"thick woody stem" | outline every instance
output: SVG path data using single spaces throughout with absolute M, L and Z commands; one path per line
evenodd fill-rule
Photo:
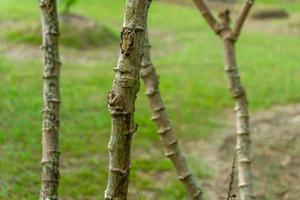
M 236 147 L 237 160 L 239 188 L 240 198 L 242 200 L 252 200 L 252 180 L 251 167 L 250 144 L 249 115 L 248 112 L 248 102 L 246 92 L 241 82 L 239 74 L 237 67 L 235 49 L 235 42 L 231 35 L 231 31 L 229 28 L 229 13 L 227 9 L 221 16 L 221 20 L 224 24 L 224 27 L 226 27 L 221 35 L 222 35 L 224 50 L 224 56 L 225 70 L 227 74 L 229 81 L 229 88 L 232 96 L 235 101 L 236 125 L 237 142 Z
M 59 49 L 58 45 L 59 29 L 57 12 L 56 7 L 56 0 L 40 0 L 40 5 L 42 12 L 43 42 L 42 47 L 44 51 L 44 62 L 43 77 L 44 81 L 43 98 L 43 117 L 42 140 L 43 149 L 41 165 L 42 163 L 42 184 L 40 194 L 40 200 L 58 200 L 59 171 L 59 108 L 60 104 L 59 83 L 59 73 L 61 64 L 59 60 Z
M 219 25 L 217 21 L 208 7 L 204 1 L 205 0 L 193 0 L 195 4 L 203 16 L 205 20 L 206 20 L 208 24 L 216 34 L 219 34 Z
M 254 3 L 254 0 L 246 0 L 244 5 L 237 19 L 234 27 L 233 28 L 232 33 L 236 39 L 239 35 L 243 26 L 248 15 Z
M 146 90 L 146 95 L 147 95 L 152 114 L 152 120 L 155 122 L 162 142 L 165 147 L 165 154 L 172 162 L 176 170 L 179 179 L 182 183 L 187 191 L 191 199 L 196 200 L 204 200 L 203 194 L 201 188 L 197 185 L 195 177 L 193 176 L 188 167 L 186 160 L 179 147 L 175 136 L 172 129 L 169 121 L 167 115 L 159 90 L 159 78 L 152 63 L 150 55 L 150 46 L 148 37 L 148 33 L 147 31 L 145 37 L 144 54 L 143 59 L 141 67 L 141 76 L 145 84 Z
M 136 96 L 139 90 L 139 82 L 140 66 L 142 58 L 144 42 L 145 28 L 147 17 L 148 0 L 126 0 L 125 14 L 122 32 L 121 33 L 121 42 L 120 47 L 121 51 L 118 63 L 114 70 L 116 72 L 111 91 L 108 96 L 108 104 L 109 110 L 112 116 L 112 130 L 110 140 L 108 145 L 109 153 L 109 171 L 107 187 L 105 194 L 105 200 L 126 200 L 128 191 L 130 168 L 130 153 L 132 136 L 138 127 L 134 122 L 134 116 Z

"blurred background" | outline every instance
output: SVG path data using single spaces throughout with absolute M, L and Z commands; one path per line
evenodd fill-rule
M 210 30 L 191 0 L 154 0 L 149 15 L 149 26 L 153 60 L 160 77 L 161 92 L 174 129 L 193 172 L 201 182 L 209 199 L 225 199 L 231 168 L 233 150 L 235 145 L 233 102 L 228 92 L 227 80 L 223 68 L 221 40 Z M 300 78 L 300 0 L 261 0 L 256 2 L 237 45 L 237 57 L 243 82 L 248 90 L 250 104 L 253 146 L 255 194 L 259 200 L 300 200 L 299 172 L 300 162 Z M 113 68 L 116 64 L 119 50 L 119 32 L 122 26 L 125 0 L 78 0 L 68 6 L 64 1 L 58 1 L 61 31 L 60 44 L 61 59 L 63 63 L 61 74 L 61 177 L 60 190 L 61 200 L 97 200 L 102 199 L 107 179 L 108 157 L 107 145 L 110 133 L 110 115 L 107 109 L 106 98 L 114 76 Z M 42 52 L 39 48 L 41 41 L 40 10 L 37 0 L 0 0 L 0 200 L 33 200 L 38 198 L 40 183 L 42 84 Z M 164 156 L 164 152 L 153 124 L 142 84 L 137 101 L 136 120 L 140 127 L 133 140 L 131 182 L 129 199 L 170 200 L 187 199 L 185 191 L 177 179 L 171 164 Z M 217 12 L 227 7 L 231 8 L 234 19 L 241 7 L 241 1 L 229 0 L 222 2 L 211 0 L 209 4 L 217 17 Z

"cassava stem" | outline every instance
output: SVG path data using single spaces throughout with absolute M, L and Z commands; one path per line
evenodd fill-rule
M 239 188 L 240 200 L 253 200 L 251 165 L 250 144 L 250 131 L 249 124 L 248 103 L 246 91 L 241 82 L 236 62 L 235 45 L 245 21 L 255 0 L 246 0 L 246 1 L 237 19 L 233 28 L 230 27 L 230 11 L 226 10 L 220 14 L 220 22 L 215 19 L 203 0 L 194 0 L 194 1 L 202 14 L 214 32 L 218 34 L 222 40 L 223 47 L 225 70 L 227 74 L 229 82 L 229 88 L 232 96 L 235 101 L 236 125 L 236 130 L 237 138 L 236 149 L 238 174 Z
M 181 181 L 189 195 L 190 199 L 197 200 L 204 200 L 203 194 L 201 188 L 197 185 L 195 177 L 192 174 L 189 169 L 185 158 L 180 149 L 174 133 L 173 132 L 172 128 L 167 116 L 164 105 L 159 90 L 159 78 L 156 72 L 153 64 L 151 59 L 150 50 L 151 47 L 149 41 L 148 31 L 146 31 L 145 38 L 144 50 L 144 54 L 141 66 L 141 76 L 144 82 L 146 89 L 146 94 L 148 98 L 149 105 L 152 113 L 152 119 L 155 123 L 157 127 L 161 140 L 165 148 L 165 154 L 172 162 L 176 170 L 179 180 Z
M 236 149 L 238 168 L 238 175 L 240 196 L 241 200 L 252 200 L 251 166 L 250 147 L 250 135 L 249 124 L 248 103 L 246 91 L 241 82 L 237 67 L 235 51 L 235 44 L 231 37 L 229 33 L 224 32 L 222 37 L 223 39 L 224 56 L 225 70 L 227 74 L 229 81 L 229 89 L 233 99 L 235 100 L 236 126 L 237 141 L 236 145 Z
M 58 45 L 59 29 L 57 12 L 56 7 L 56 0 L 40 0 L 40 7 L 42 11 L 43 42 L 42 47 L 44 51 L 44 62 L 43 77 L 44 81 L 43 98 L 43 116 L 42 139 L 43 152 L 42 155 L 42 184 L 40 194 L 40 200 L 58 200 L 59 171 L 59 118 L 60 103 L 59 78 L 60 68 L 61 64 L 59 60 L 59 49 Z
M 147 17 L 148 5 L 148 0 L 127 0 L 126 2 L 123 28 L 121 32 L 121 36 L 120 51 L 118 63 L 114 70 L 116 72 L 111 91 L 108 96 L 108 105 L 112 118 L 112 128 L 110 140 L 108 145 L 109 153 L 109 170 L 107 187 L 105 193 L 105 200 L 126 200 L 128 191 L 130 168 L 130 154 L 132 135 L 136 131 L 137 127 L 134 121 L 135 102 L 137 94 L 139 90 L 140 78 L 140 67 L 143 53 L 145 29 Z

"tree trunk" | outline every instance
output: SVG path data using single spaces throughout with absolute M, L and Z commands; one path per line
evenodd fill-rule
M 105 200 L 126 200 L 128 191 L 130 168 L 130 157 L 131 141 L 133 133 L 137 130 L 137 126 L 134 122 L 134 116 L 136 96 L 139 90 L 139 81 L 140 65 L 142 60 L 142 56 L 144 44 L 145 27 L 147 18 L 148 4 L 148 0 L 126 0 L 125 17 L 121 34 L 121 42 L 120 46 L 121 52 L 119 56 L 118 65 L 113 69 L 116 73 L 113 83 L 112 89 L 108 96 L 108 104 L 109 110 L 112 116 L 112 130 L 109 145 L 108 143 L 109 153 L 109 171 L 107 187 L 105 194 Z
M 43 77 L 44 81 L 43 98 L 43 117 L 42 140 L 43 150 L 41 163 L 43 168 L 42 173 L 42 183 L 40 195 L 41 200 L 58 200 L 59 171 L 59 117 L 60 98 L 59 85 L 59 73 L 61 64 L 59 60 L 59 50 L 58 43 L 59 29 L 57 12 L 56 7 L 56 0 L 40 0 L 40 5 L 42 12 L 43 39 L 43 43 L 42 47 L 44 51 L 44 64 Z
M 190 199 L 196 200 L 200 200 L 204 199 L 202 191 L 198 186 L 195 178 L 190 171 L 187 164 L 186 160 L 184 156 L 181 152 L 167 116 L 165 109 L 159 90 L 159 78 L 152 63 L 150 53 L 150 45 L 148 36 L 148 32 L 146 32 L 145 37 L 144 53 L 143 60 L 141 66 L 141 76 L 145 84 L 146 89 L 146 93 L 152 114 L 152 120 L 155 122 L 162 142 L 165 147 L 165 154 L 172 162 L 177 172 L 178 177 L 184 186 L 187 191 L 189 195 Z

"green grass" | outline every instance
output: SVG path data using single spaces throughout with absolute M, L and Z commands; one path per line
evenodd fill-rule
M 255 2 L 259 5 L 266 5 L 274 7 L 278 7 L 288 10 L 286 11 L 295 12 L 299 12 L 300 9 L 299 0 L 290 1 L 288 0 L 263 0 L 261 1 L 257 1 Z
M 154 2 L 149 19 L 154 61 L 160 75 L 161 89 L 174 128 L 179 139 L 183 144 L 190 140 L 201 140 L 217 130 L 226 122 L 225 113 L 234 106 L 227 90 L 227 80 L 223 70 L 221 42 L 208 28 L 196 9 Z M 0 0 L 0 26 L 4 26 L 0 35 L 0 98 L 0 200 L 32 200 L 38 198 L 40 175 L 41 140 L 42 70 L 42 54 L 34 53 L 22 57 L 12 51 L 16 50 L 21 54 L 33 49 L 37 49 L 40 39 L 35 36 L 31 45 L 22 43 L 28 36 L 24 29 L 5 29 L 5 23 L 30 25 L 40 21 L 38 1 L 24 0 Z M 63 45 L 61 50 L 63 65 L 61 79 L 62 106 L 61 113 L 61 130 L 62 172 L 60 190 L 61 199 L 88 200 L 101 199 L 104 191 L 107 177 L 107 144 L 110 132 L 110 117 L 106 105 L 106 96 L 110 88 L 114 74 L 112 70 L 117 61 L 118 44 L 112 46 L 86 50 L 70 49 Z M 238 60 L 243 81 L 248 89 L 251 111 L 266 109 L 275 104 L 288 104 L 300 101 L 300 85 L 299 50 L 300 38 L 295 36 L 286 36 L 274 33 L 264 33 L 256 30 L 243 33 L 237 46 Z M 141 191 L 153 191 L 158 199 L 185 199 L 184 190 L 176 178 L 172 166 L 164 157 L 154 126 L 150 120 L 150 115 L 143 89 L 137 100 L 136 120 L 140 127 L 133 141 L 132 165 L 132 187 Z M 122 24 L 124 1 L 88 0 L 80 2 L 74 7 L 73 11 L 97 21 L 115 33 L 119 31 Z M 198 178 L 213 176 L 206 163 L 202 163 L 197 156 L 189 159 Z M 157 178 L 159 173 L 169 173 L 168 180 L 164 180 L 163 188 L 157 187 L 153 178 L 142 176 L 141 173 L 151 174 Z M 297 9 L 287 5 L 291 11 Z
M 60 45 L 66 47 L 81 49 L 94 48 L 99 48 L 104 47 L 108 45 L 118 45 L 119 37 L 116 31 L 111 31 L 108 27 L 98 24 L 91 20 L 83 18 L 81 19 L 76 19 L 78 16 L 69 15 L 65 20 L 62 16 L 60 23 Z M 23 23 L 22 21 L 18 23 L 17 22 L 13 22 L 7 27 L 8 31 L 1 33 L 7 42 L 24 43 L 32 44 L 37 45 L 41 44 L 42 40 L 41 35 L 42 32 L 40 22 L 32 20 L 31 22 Z

